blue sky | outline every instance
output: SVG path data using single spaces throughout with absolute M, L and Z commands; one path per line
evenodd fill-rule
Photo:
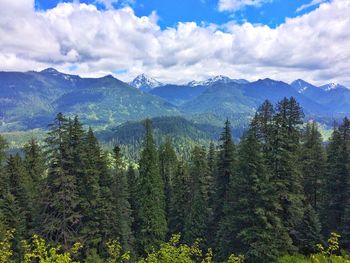
M 298 8 L 311 2 L 311 0 L 279 0 L 267 1 L 259 6 L 246 6 L 239 10 L 231 11 L 220 11 L 218 7 L 218 0 L 139 0 L 135 1 L 127 2 L 134 10 L 136 15 L 141 16 L 148 16 L 152 11 L 156 11 L 159 17 L 158 23 L 162 28 L 173 27 L 179 22 L 190 22 L 223 24 L 233 20 L 239 23 L 248 22 L 255 24 L 262 24 L 267 25 L 273 28 L 284 22 L 287 17 L 290 18 L 300 16 L 317 8 L 320 4 L 316 4 L 297 12 Z M 68 1 L 60 0 L 35 0 L 36 8 L 44 10 L 54 8 L 59 2 L 73 2 L 73 0 Z M 106 7 L 100 2 L 93 0 L 80 0 L 81 3 L 95 4 L 100 10 Z M 122 1 L 117 2 L 112 5 L 116 8 L 121 7 L 126 3 Z M 318 1 L 322 3 L 327 1 Z

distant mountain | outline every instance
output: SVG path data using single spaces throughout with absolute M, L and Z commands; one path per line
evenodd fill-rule
M 304 109 L 305 114 L 314 118 L 324 119 L 341 118 L 346 115 L 350 115 L 350 90 L 341 85 L 335 84 L 329 84 L 317 87 L 301 79 L 293 81 L 290 85 L 284 82 L 267 78 L 252 82 L 244 80 L 234 80 L 224 76 L 218 76 L 203 82 L 194 82 L 184 85 L 163 85 L 159 82 L 140 74 L 134 81 L 134 87 L 115 78 L 111 75 L 99 78 L 84 78 L 74 75 L 64 74 L 51 67 L 40 72 L 31 71 L 27 72 L 0 72 L 0 132 L 7 131 L 23 131 L 35 128 L 44 128 L 58 112 L 62 112 L 70 116 L 79 115 L 83 123 L 93 126 L 100 130 L 120 124 L 127 121 L 138 121 L 148 117 L 173 116 L 183 116 L 189 119 L 199 120 L 203 123 L 217 124 L 227 117 L 231 120 L 238 120 L 234 125 L 243 127 L 262 102 L 267 99 L 274 103 L 286 97 L 295 97 Z
M 195 87 L 196 86 L 209 86 L 214 84 L 217 83 L 227 84 L 233 82 L 240 84 L 246 84 L 250 82 L 244 79 L 232 79 L 226 76 L 220 75 L 217 76 L 213 77 L 203 81 L 192 81 L 187 84 L 189 86 Z
M 296 91 L 295 89 L 286 83 L 269 79 L 264 79 L 246 84 L 230 83 L 219 83 L 211 86 L 204 92 L 194 100 L 190 101 L 183 105 L 182 109 L 187 112 L 204 113 L 213 113 L 217 115 L 229 116 L 240 113 L 252 114 L 263 101 L 267 99 L 274 103 L 277 102 L 285 97 L 295 97 L 299 103 L 303 106 L 306 113 L 315 114 L 325 114 L 326 108 L 316 102 L 312 101 Z
M 336 83 L 331 83 L 327 84 L 319 87 L 322 89 L 326 91 L 328 91 L 338 89 L 348 89 L 344 86 Z
M 211 86 L 215 86 L 221 84 L 225 85 L 237 83 L 235 84 L 245 84 L 250 83 L 246 80 L 242 79 L 231 79 L 225 76 L 220 75 L 215 77 L 208 79 L 204 81 L 192 81 L 187 84 L 181 85 L 166 85 L 158 87 L 150 91 L 150 93 L 161 97 L 167 101 L 175 105 L 180 106 L 186 103 L 195 99 Z
M 141 90 L 142 91 L 148 92 L 153 89 L 155 88 L 163 85 L 162 83 L 158 81 L 153 78 L 149 77 L 144 74 L 140 74 L 142 75 L 139 75 L 131 82 L 128 84 L 131 86 Z
M 112 76 L 108 76 L 100 78 L 81 78 L 78 76 L 64 74 L 50 68 L 39 72 L 0 72 L 0 130 L 23 130 L 38 127 L 46 127 L 56 113 L 61 112 L 70 115 L 78 115 L 85 124 L 101 127 L 105 127 L 113 124 L 120 123 L 130 120 L 139 120 L 148 117 L 172 115 L 178 115 L 180 110 L 160 98 L 140 91 L 117 79 Z
M 290 85 L 298 92 L 303 94 L 309 92 L 311 90 L 322 90 L 317 87 L 301 79 L 296 79 L 298 80 L 293 81 Z
M 194 99 L 201 94 L 207 89 L 207 86 L 198 86 L 176 85 L 165 85 L 163 86 L 157 87 L 150 91 L 150 95 L 151 94 L 158 96 L 175 105 L 179 106 L 185 103 Z
M 332 83 L 328 84 L 318 87 L 306 82 L 302 80 L 296 80 L 291 83 L 292 88 L 293 87 L 301 93 L 306 97 L 324 106 L 327 110 L 328 115 L 336 116 L 348 114 L 350 113 L 350 90 L 344 86 L 339 84 Z

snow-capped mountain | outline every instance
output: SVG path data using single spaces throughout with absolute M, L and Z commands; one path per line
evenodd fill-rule
M 327 84 L 319 87 L 322 89 L 326 91 L 328 91 L 336 89 L 346 89 L 346 87 L 342 85 L 335 83 L 331 83 Z
M 213 77 L 203 81 L 192 81 L 187 84 L 189 86 L 195 87 L 196 86 L 209 86 L 213 84 L 214 83 L 221 83 L 226 84 L 232 82 L 234 82 L 240 84 L 245 84 L 249 83 L 247 80 L 243 79 L 232 79 L 226 76 L 220 75 Z
M 149 77 L 144 74 L 140 74 L 142 75 L 139 75 L 131 82 L 128 84 L 131 86 L 141 90 L 147 92 L 155 88 L 163 85 L 162 83 L 158 81 L 153 78 Z
M 293 81 L 290 85 L 295 88 L 295 90 L 299 93 L 304 93 L 311 89 L 316 88 L 315 86 L 301 79 L 296 79 L 298 80 Z

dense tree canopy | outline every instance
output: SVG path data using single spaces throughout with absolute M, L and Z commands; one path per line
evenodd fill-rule
M 5 246 L 9 236 L 13 238 L 11 257 L 18 262 L 24 261 L 25 250 L 20 240 L 29 239 L 35 233 L 43 236 L 52 248 L 60 244 L 62 254 L 71 257 L 71 247 L 82 246 L 75 258 L 84 262 L 116 262 L 143 257 L 140 262 L 168 262 L 169 255 L 184 258 L 185 262 L 198 262 L 223 261 L 230 257 L 229 262 L 242 262 L 242 258 L 229 255 L 243 254 L 247 262 L 274 262 L 285 255 L 293 253 L 311 254 L 315 252 L 316 245 L 332 232 L 338 232 L 342 237 L 340 247 L 350 249 L 350 122 L 346 117 L 339 127 L 335 126 L 329 142 L 325 144 L 315 122 L 303 123 L 303 111 L 294 98 L 285 98 L 274 106 L 267 100 L 259 108 L 239 143 L 234 143 L 230 122 L 226 121 L 219 141 L 211 143 L 208 148 L 200 145 L 193 146 L 190 155 L 180 155 L 171 137 L 157 144 L 153 133 L 151 120 L 146 120 L 144 124 L 145 131 L 139 160 L 135 162 L 127 159 L 119 145 L 114 145 L 113 151 L 105 151 L 99 143 L 92 129 L 85 129 L 77 117 L 71 119 L 60 113 L 49 126 L 45 141 L 30 140 L 18 153 L 9 153 L 4 139 L 0 135 L 0 241 Z M 43 242 L 37 235 L 33 240 Z M 181 241 L 194 246 L 180 245 Z M 123 255 L 122 250 L 131 252 Z M 170 238 L 170 243 L 163 243 Z

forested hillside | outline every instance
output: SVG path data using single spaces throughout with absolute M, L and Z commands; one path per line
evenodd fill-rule
M 334 128 L 330 141 L 324 145 L 316 122 L 303 123 L 303 110 L 295 99 L 285 98 L 274 105 L 267 100 L 260 106 L 252 119 L 248 128 L 236 144 L 237 134 L 232 134 L 230 120 L 225 122 L 216 142 L 206 147 L 199 144 L 193 146 L 189 155 L 178 154 L 176 142 L 171 133 L 159 142 L 155 140 L 152 121 L 147 118 L 144 122 L 139 159 L 132 161 L 122 154 L 121 146 L 116 144 L 110 152 L 103 150 L 93 130 L 84 128 L 78 117 L 68 118 L 60 112 L 49 126 L 45 141 L 30 140 L 19 154 L 12 155 L 7 153 L 7 142 L 0 136 L 0 262 L 232 262 L 328 262 L 345 262 L 350 248 L 350 168 L 350 120 L 345 117 L 342 123 Z M 178 128 L 185 127 L 190 129 L 183 132 L 190 136 L 192 124 L 177 118 Z M 126 134 L 131 126 L 136 129 L 135 134 L 141 133 L 139 123 L 121 128 Z M 340 248 L 344 250 L 342 257 L 338 256 L 338 238 Z M 156 119 L 155 124 L 160 128 L 162 121 Z M 208 127 L 202 127 L 204 132 L 209 133 Z

